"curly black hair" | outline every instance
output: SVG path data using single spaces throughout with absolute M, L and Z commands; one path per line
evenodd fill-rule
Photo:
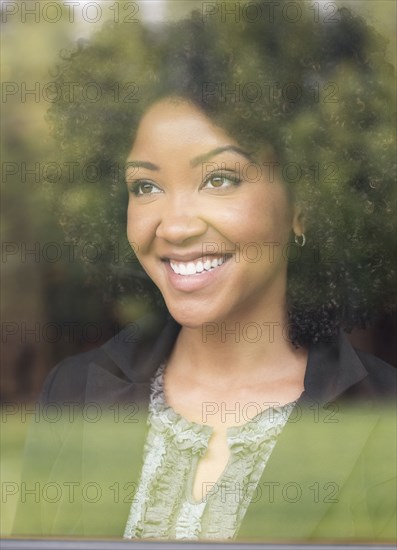
M 210 13 L 196 11 L 187 19 L 150 27 L 140 24 L 108 24 L 63 59 L 55 81 L 62 92 L 59 100 L 53 103 L 48 116 L 63 162 L 79 163 L 82 177 L 64 177 L 62 193 L 55 193 L 62 223 L 74 241 L 101 243 L 102 264 L 89 264 L 111 295 L 122 292 L 146 292 L 157 295 L 131 254 L 120 263 L 114 263 L 114 250 L 124 241 L 127 197 L 121 172 L 141 116 L 152 103 L 164 97 L 175 96 L 191 101 L 245 145 L 254 150 L 266 144 L 271 146 L 276 164 L 294 200 L 302 206 L 305 218 L 306 245 L 290 254 L 288 272 L 289 337 L 297 346 L 333 339 L 341 328 L 350 331 L 354 326 L 363 327 L 395 304 L 393 185 L 395 165 L 394 148 L 394 69 L 385 59 L 386 41 L 361 18 L 345 8 L 339 9 L 331 21 L 316 19 L 306 3 L 295 2 L 296 11 L 286 7 L 292 3 L 281 0 L 274 13 L 253 11 L 252 2 L 239 2 L 239 17 L 222 16 L 222 2 Z

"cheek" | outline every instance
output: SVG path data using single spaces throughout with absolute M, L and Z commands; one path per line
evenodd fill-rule
M 131 206 L 131 202 L 130 202 L 127 209 L 127 235 L 130 242 L 133 241 L 138 233 L 136 230 L 136 216 Z
M 149 205 L 137 205 L 130 201 L 127 210 L 127 237 L 137 256 L 139 261 L 143 264 L 146 262 L 145 258 L 152 253 L 152 249 L 153 243 L 156 237 L 156 230 L 159 222 L 157 208 L 152 209 Z
M 147 249 L 148 237 L 146 233 L 145 226 L 143 222 L 141 213 L 129 203 L 127 211 L 127 223 L 126 230 L 128 241 L 142 267 L 147 271 L 145 260 L 145 249 Z
M 130 244 L 134 250 L 137 257 L 140 262 L 142 258 L 142 253 L 144 252 L 148 238 L 146 233 L 145 226 L 142 222 L 142 217 L 141 213 L 137 212 L 137 209 L 132 207 L 129 204 L 127 211 L 127 237 Z
M 222 217 L 225 226 L 228 227 L 228 235 L 232 241 L 244 243 L 253 242 L 257 243 L 264 242 L 287 242 L 292 226 L 292 217 L 288 203 L 285 198 L 283 193 L 277 192 L 274 196 L 270 194 L 258 193 L 253 197 L 234 206 L 226 210 Z
M 142 212 L 140 208 L 137 208 L 131 200 L 128 205 L 127 214 L 127 235 L 129 239 L 135 241 L 135 242 L 144 240 L 147 236 L 149 224 L 149 220 L 147 214 Z

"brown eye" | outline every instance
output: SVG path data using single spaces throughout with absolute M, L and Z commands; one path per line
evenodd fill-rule
M 148 181 L 138 181 L 133 184 L 131 191 L 135 196 L 139 196 L 153 194 L 160 193 L 161 191 L 156 185 Z
M 226 178 L 216 177 L 214 179 L 213 177 L 210 181 L 213 187 L 222 187 L 223 184 L 227 182 L 227 180 Z
M 147 183 L 141 183 L 140 185 L 140 189 L 142 194 L 146 194 L 152 192 L 153 186 L 152 184 L 145 182 Z
M 215 174 L 207 178 L 204 184 L 203 188 L 210 189 L 224 189 L 236 186 L 242 182 L 237 176 L 230 174 L 227 175 Z

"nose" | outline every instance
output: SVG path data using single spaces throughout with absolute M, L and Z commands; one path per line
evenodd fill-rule
M 192 203 L 192 198 L 187 205 L 185 201 L 172 201 L 165 205 L 161 216 L 161 220 L 156 229 L 156 236 L 174 244 L 181 244 L 189 239 L 203 235 L 207 230 L 207 224 L 199 214 L 197 210 Z

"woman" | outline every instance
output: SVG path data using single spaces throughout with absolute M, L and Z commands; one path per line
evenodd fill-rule
M 155 34 L 142 28 L 104 31 L 65 64 L 59 77 L 61 82 L 78 81 L 82 87 L 99 74 L 106 94 L 95 104 L 64 101 L 54 105 L 51 117 L 67 154 L 83 149 L 85 162 L 99 163 L 106 177 L 116 160 L 125 162 L 128 194 L 127 236 L 144 271 L 160 291 L 166 307 L 162 318 L 147 317 L 138 324 L 137 341 L 129 328 L 97 350 L 64 361 L 49 375 L 40 404 L 60 403 L 69 410 L 68 421 L 38 428 L 27 445 L 30 462 L 40 461 L 42 471 L 32 474 L 41 489 L 43 533 L 169 539 L 390 539 L 393 527 L 391 426 L 379 403 L 392 393 L 396 372 L 382 361 L 354 350 L 341 331 L 366 322 L 388 298 L 391 267 L 387 244 L 378 237 L 391 227 L 389 196 L 390 119 L 384 104 L 390 105 L 389 68 L 379 56 L 382 41 L 359 19 L 342 9 L 330 24 L 316 22 L 305 9 L 295 21 L 282 9 L 277 18 L 252 18 L 242 4 L 241 20 L 229 22 L 212 14 L 193 14 L 189 21 L 167 26 Z M 106 199 L 93 188 L 86 198 L 95 203 L 98 232 L 109 232 Z M 112 76 L 136 87 L 131 103 L 115 101 Z M 35 532 L 39 507 L 34 506 L 21 531 Z M 77 203 L 69 190 L 63 206 Z M 93 419 L 87 407 L 95 407 L 101 414 Z M 78 412 L 70 423 L 70 403 Z M 103 59 L 103 42 L 112 59 Z M 127 62 L 125 56 L 131 51 L 140 53 Z M 48 483 L 58 494 L 47 496 Z

